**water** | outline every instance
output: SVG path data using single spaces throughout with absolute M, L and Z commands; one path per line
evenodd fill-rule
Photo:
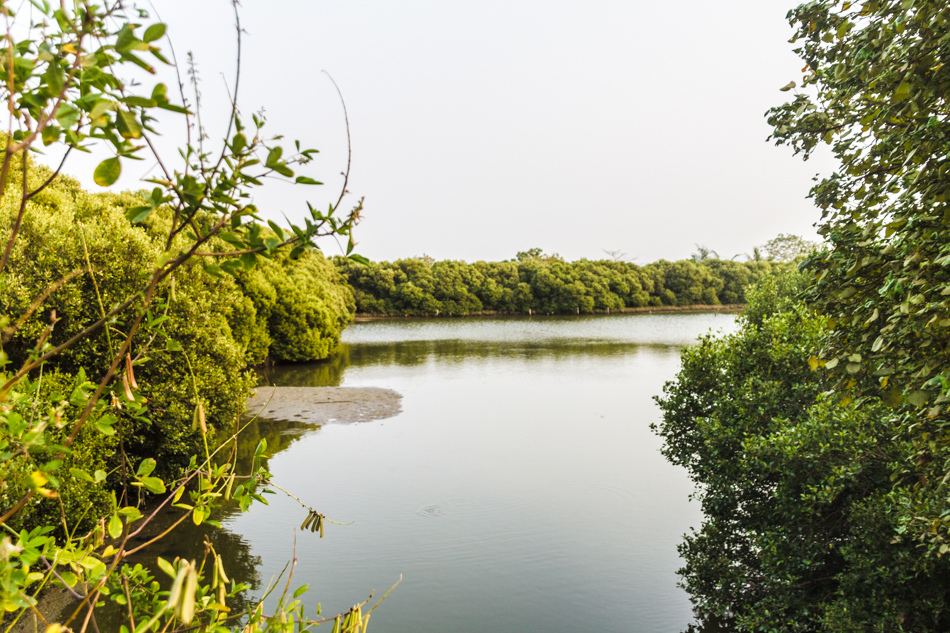
M 402 575 L 403 581 L 373 616 L 373 629 L 390 633 L 548 631 L 675 632 L 693 620 L 687 595 L 676 586 L 677 542 L 700 518 L 698 505 L 687 500 L 692 488 L 684 472 L 667 464 L 658 451 L 661 443 L 648 427 L 659 418 L 653 398 L 678 369 L 680 348 L 708 330 L 732 330 L 735 317 L 723 313 L 447 320 L 397 320 L 351 325 L 335 358 L 319 364 L 278 368 L 266 377 L 278 385 L 386 386 L 403 394 L 402 414 L 383 421 L 312 428 L 296 423 L 262 422 L 256 431 L 279 443 L 268 464 L 275 480 L 330 518 L 354 524 L 328 527 L 325 539 L 296 531 L 306 513 L 290 499 L 277 494 L 248 514 L 230 514 L 222 518 L 226 533 L 216 537 L 249 581 L 259 578 L 258 593 L 295 553 L 299 559 L 293 584 L 309 583 L 308 605 L 321 601 L 324 613 L 343 612 L 376 588 L 378 597 Z

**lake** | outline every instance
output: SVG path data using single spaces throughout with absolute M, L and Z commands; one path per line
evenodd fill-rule
M 257 595 L 293 556 L 296 538 L 297 565 L 293 585 L 309 583 L 308 604 L 322 603 L 324 614 L 344 611 L 375 589 L 379 597 L 402 576 L 404 580 L 372 617 L 373 629 L 390 633 L 547 631 L 677 632 L 693 621 L 688 596 L 676 585 L 677 543 L 701 519 L 699 505 L 688 500 L 692 487 L 684 471 L 668 464 L 659 453 L 660 441 L 649 428 L 660 416 L 652 399 L 678 371 L 680 349 L 705 331 L 734 330 L 734 314 L 683 313 L 557 317 L 386 320 L 351 325 L 335 357 L 320 363 L 273 368 L 265 378 L 280 386 L 382 386 L 402 393 L 402 412 L 388 419 L 358 424 L 312 427 L 296 422 L 260 422 L 252 433 L 269 437 L 273 480 L 331 519 L 353 525 L 327 525 L 326 538 L 296 531 L 307 513 L 284 495 L 269 496 L 270 507 L 254 506 L 248 514 L 228 513 L 221 519 L 225 530 L 212 536 L 239 578 L 257 584 Z

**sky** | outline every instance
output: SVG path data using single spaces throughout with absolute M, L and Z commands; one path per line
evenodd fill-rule
M 254 195 L 265 217 L 301 219 L 308 199 L 324 207 L 337 197 L 347 161 L 347 131 L 341 102 L 328 73 L 341 90 L 349 117 L 352 157 L 348 204 L 364 199 L 363 220 L 356 232 L 357 251 L 374 261 L 428 255 L 437 259 L 504 260 L 533 247 L 570 259 L 603 259 L 610 250 L 638 263 L 690 257 L 698 244 L 739 259 L 782 232 L 814 239 L 818 212 L 806 197 L 814 176 L 833 167 L 826 152 L 806 161 L 769 142 L 765 111 L 792 96 L 778 89 L 801 76 L 802 62 L 795 56 L 785 15 L 796 0 L 684 0 L 676 3 L 638 0 L 483 0 L 479 2 L 420 0 L 244 0 L 240 9 L 243 37 L 239 104 L 244 115 L 264 109 L 268 131 L 322 150 L 306 174 L 326 183 L 323 187 L 293 187 L 275 181 Z M 206 124 L 213 141 L 223 133 L 228 91 L 233 90 L 236 46 L 233 12 L 227 0 L 154 0 L 152 15 L 164 21 L 180 65 L 192 51 L 198 69 Z M 181 118 L 164 117 L 162 150 L 172 157 L 184 131 Z M 155 163 L 127 164 L 118 188 L 136 188 Z M 95 156 L 66 168 L 90 187 Z M 327 255 L 341 252 L 335 243 L 320 242 Z

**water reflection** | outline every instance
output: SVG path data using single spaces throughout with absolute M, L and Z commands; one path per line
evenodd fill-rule
M 259 571 L 263 560 L 252 553 L 250 543 L 242 534 L 225 529 L 219 529 L 208 523 L 198 526 L 186 519 L 181 525 L 155 544 L 129 557 L 128 564 L 140 563 L 149 569 L 162 583 L 171 582 L 157 567 L 157 556 L 172 562 L 176 557 L 200 561 L 205 552 L 205 540 L 209 542 L 222 557 L 225 568 L 232 579 L 249 586 L 254 591 L 261 589 L 261 577 Z M 322 427 L 291 421 L 244 420 L 246 425 L 237 448 L 236 473 L 249 473 L 255 449 L 260 440 L 266 440 L 268 448 L 263 464 L 268 467 L 270 458 L 286 449 L 305 436 L 318 433 Z M 167 531 L 186 511 L 177 508 L 156 516 L 146 529 L 130 544 L 131 549 Z M 241 512 L 235 504 L 229 504 L 217 510 L 210 519 L 226 525 Z M 227 606 L 235 613 L 247 610 L 247 596 L 228 599 Z M 121 614 L 106 614 L 103 622 L 107 625 Z
M 641 351 L 652 351 L 660 353 L 678 353 L 679 346 L 663 344 L 639 344 L 623 342 L 574 339 L 535 342 L 531 341 L 506 342 L 462 340 L 454 339 L 352 344 L 344 343 L 326 360 L 316 362 L 268 367 L 261 370 L 261 384 L 304 387 L 341 386 L 347 368 L 384 367 L 388 366 L 411 367 L 435 363 L 454 365 L 476 361 L 514 359 L 533 361 L 556 361 L 570 359 L 590 360 L 628 355 Z
M 330 526 L 324 540 L 295 532 L 304 514 L 296 503 L 278 494 L 270 499 L 271 508 L 254 508 L 250 514 L 223 513 L 219 518 L 231 536 L 221 541 L 241 580 L 258 588 L 277 575 L 296 550 L 300 560 L 294 582 L 311 584 L 314 604 L 321 600 L 325 613 L 343 611 L 374 588 L 384 592 L 401 573 L 406 580 L 373 618 L 374 624 L 390 633 L 513 631 L 517 630 L 574 631 L 590 628 L 627 633 L 683 630 L 691 620 L 690 606 L 673 573 L 681 564 L 675 549 L 681 535 L 698 522 L 698 509 L 686 501 L 692 487 L 683 472 L 668 465 L 658 453 L 659 441 L 648 429 L 658 414 L 651 398 L 678 369 L 680 346 L 710 329 L 732 329 L 732 316 L 691 314 L 545 319 L 497 319 L 379 322 L 353 325 L 337 353 L 322 363 L 268 368 L 261 381 L 284 386 L 372 386 L 393 388 L 403 394 L 403 412 L 391 420 L 317 429 L 298 423 L 256 422 L 241 447 L 241 460 L 248 460 L 259 438 L 267 437 L 274 479 L 332 518 L 355 522 L 348 527 Z M 204 533 L 189 526 L 180 549 L 200 549 Z
M 353 324 L 346 332 L 343 343 L 324 361 L 267 367 L 260 372 L 261 383 L 285 386 L 341 386 L 347 368 L 383 367 L 388 366 L 413 367 L 432 363 L 455 364 L 477 360 L 508 359 L 556 361 L 570 358 L 583 361 L 628 355 L 638 352 L 677 353 L 679 349 L 709 331 L 730 331 L 734 326 L 734 315 L 718 313 L 662 314 L 531 317 L 489 317 L 474 319 L 396 319 Z

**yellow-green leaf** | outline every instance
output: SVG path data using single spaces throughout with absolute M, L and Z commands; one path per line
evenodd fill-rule
M 94 173 L 94 179 L 95 183 L 103 187 L 112 185 L 117 181 L 121 173 L 121 165 L 118 157 L 103 160 L 96 169 Z

